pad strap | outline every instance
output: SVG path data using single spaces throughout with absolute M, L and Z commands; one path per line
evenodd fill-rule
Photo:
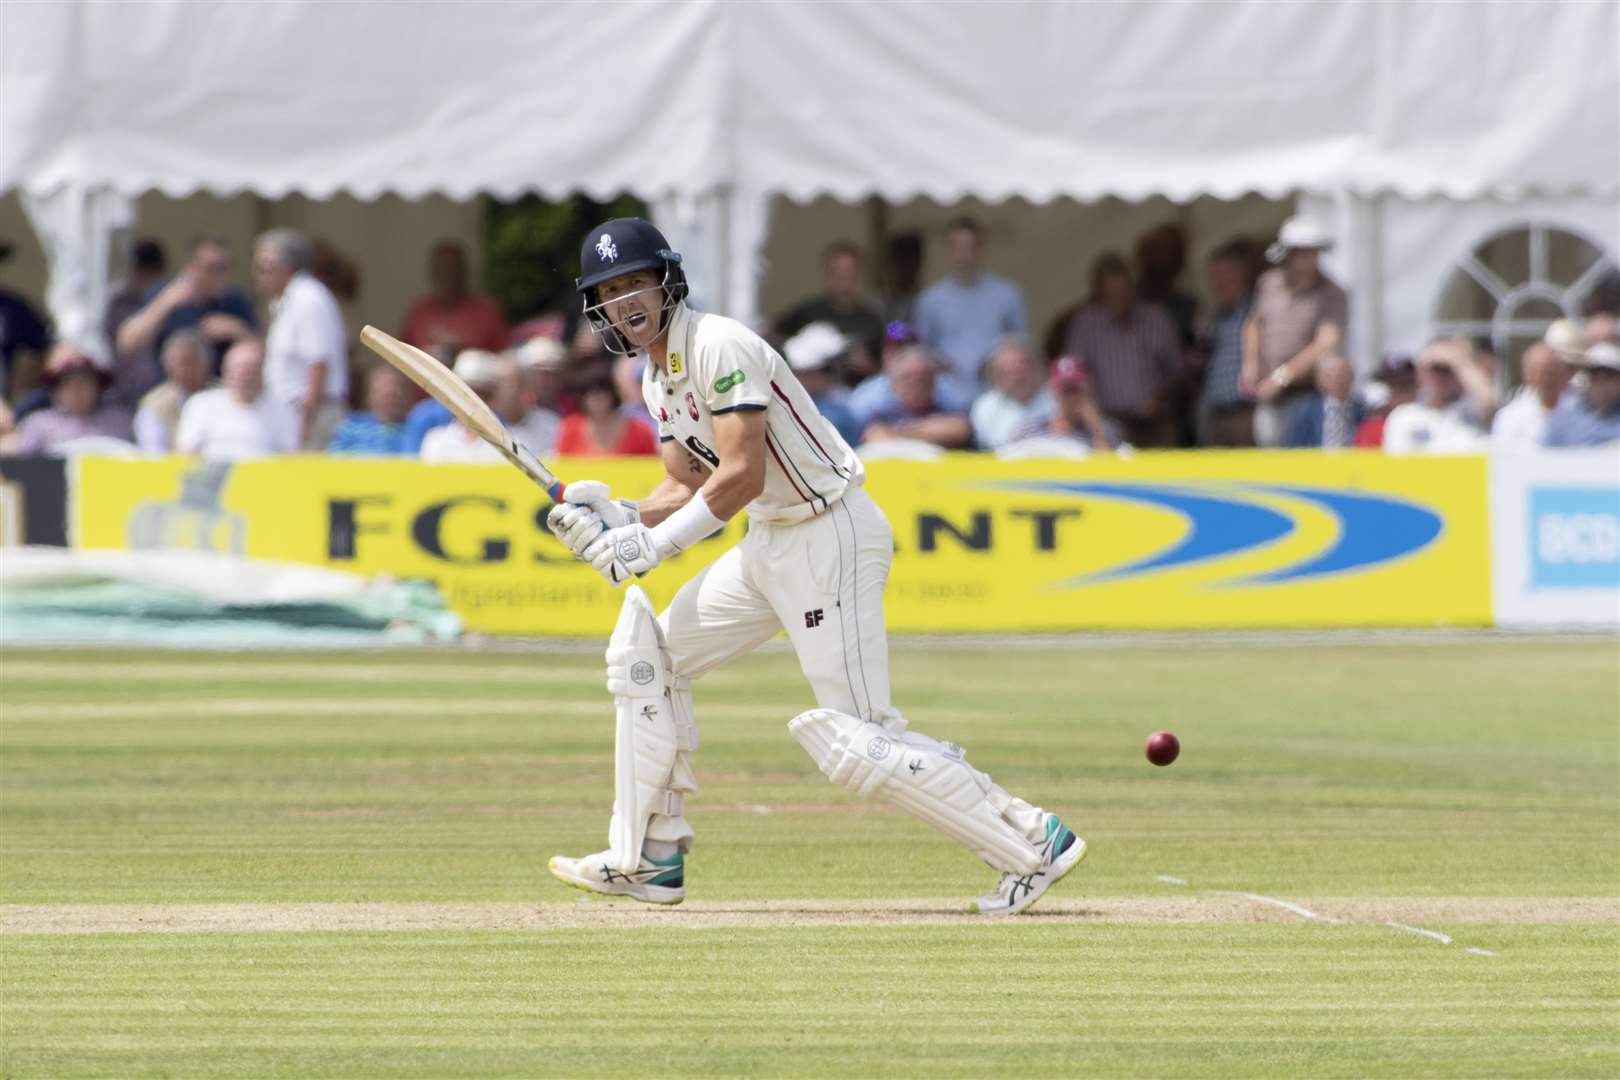
M 898 732 L 832 710 L 818 709 L 805 712 L 790 722 L 788 728 L 831 781 L 864 796 L 875 795 L 911 813 L 970 848 L 992 867 L 1003 872 L 1034 873 L 1042 862 L 1040 848 L 1007 819 L 1013 798 L 966 762 L 963 748 L 912 732 Z

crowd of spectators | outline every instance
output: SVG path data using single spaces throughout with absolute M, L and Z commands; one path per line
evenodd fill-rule
M 1186 238 L 1169 223 L 1141 234 L 1131 254 L 1101 251 L 1090 260 L 1083 294 L 1034 336 L 1020 285 L 984 270 L 988 237 L 981 223 L 963 216 L 943 230 L 944 276 L 922 282 L 923 238 L 915 232 L 892 236 L 885 253 L 885 291 L 870 294 L 863 251 L 840 239 L 822 252 L 823 288 L 772 319 L 765 331 L 831 423 L 867 456 L 929 456 L 945 449 L 976 449 L 1008 456 L 1073 456 L 1131 448 L 1192 447 L 1381 448 L 1395 454 L 1469 452 L 1487 447 L 1578 446 L 1620 441 L 1620 332 L 1606 292 L 1583 320 L 1560 319 L 1521 354 L 1518 380 L 1504 378 L 1489 347 L 1460 338 L 1433 340 L 1410 355 L 1389 355 L 1361 381 L 1346 355 L 1349 298 L 1320 264 L 1330 238 L 1307 219 L 1291 219 L 1268 247 L 1240 236 L 1215 247 L 1202 266 L 1208 309 L 1185 287 Z M 351 349 L 339 299 L 355 286 L 335 254 L 289 228 L 260 235 L 250 254 L 250 279 L 264 309 L 233 285 L 234 253 L 218 236 L 199 237 L 172 275 L 163 249 L 152 240 L 136 243 L 126 284 L 108 304 L 103 328 L 111 356 L 76 342 L 50 343 L 46 324 L 22 299 L 0 289 L 0 358 L 7 381 L 0 399 L 0 452 L 65 453 L 84 448 L 231 460 L 297 451 L 418 457 L 435 462 L 495 462 L 499 455 L 393 369 Z M 576 312 L 556 312 L 510 327 L 497 303 L 470 290 L 466 251 L 448 240 L 432 248 L 426 270 L 428 291 L 410 305 L 399 334 L 453 368 L 526 445 L 540 454 L 656 455 L 657 432 L 640 396 L 641 360 L 609 355 Z M 14 354 L 31 350 L 44 356 L 38 387 L 10 394 Z M 1519 383 L 1504 403 L 1497 388 Z

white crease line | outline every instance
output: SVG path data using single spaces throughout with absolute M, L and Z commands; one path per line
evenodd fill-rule
M 1243 897 L 1252 901 L 1275 906 L 1309 919 L 1332 924 L 1341 924 L 1343 920 L 1321 915 L 1302 906 L 1288 901 L 1252 893 L 1242 892 L 1223 891 L 1223 895 L 1234 895 Z
M 1258 894 L 1226 890 L 1219 890 L 1218 895 L 1240 896 L 1255 902 L 1276 906 L 1312 920 L 1341 925 L 1345 924 L 1345 920 L 1321 915 L 1291 902 Z M 1391 921 L 1383 924 L 1384 926 L 1424 936 L 1448 945 L 1454 943 L 1454 939 L 1443 933 Z M 1161 882 L 1183 886 L 1189 885 L 1186 880 L 1168 875 L 1157 874 L 1154 879 Z M 1467 947 L 1462 950 L 1472 954 L 1497 958 L 1497 953 L 1477 947 Z
M 1390 921 L 1383 924 L 1388 927 L 1424 936 L 1445 944 L 1453 944 L 1453 938 L 1443 933 L 1396 922 Z

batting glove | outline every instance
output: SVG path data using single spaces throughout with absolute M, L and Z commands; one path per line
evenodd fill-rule
M 565 487 L 562 500 L 547 514 L 546 525 L 577 557 L 583 558 L 585 548 L 605 530 L 639 520 L 639 510 L 634 502 L 612 499 L 607 485 L 597 481 L 586 480 L 572 483 Z
M 656 548 L 652 531 L 638 521 L 607 530 L 595 538 L 585 549 L 581 557 L 612 583 L 619 584 L 623 580 L 614 575 L 626 571 L 634 575 L 645 574 L 659 564 L 661 558 Z

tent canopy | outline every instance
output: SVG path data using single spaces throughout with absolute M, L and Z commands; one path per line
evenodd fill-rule
M 137 192 L 354 195 L 637 193 L 652 199 L 728 190 L 809 197 L 1098 199 L 1323 191 L 1450 198 L 1586 195 L 1613 197 L 1620 185 L 1620 9 L 1612 0 L 1488 4 L 1323 2 L 889 4 L 684 2 L 656 4 L 368 3 L 103 3 L 8 4 L 0 15 L 0 186 L 42 197 L 65 187 Z

